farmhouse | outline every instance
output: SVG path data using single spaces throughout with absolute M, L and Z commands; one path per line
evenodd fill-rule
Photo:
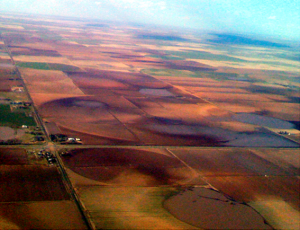
M 19 86 L 13 86 L 11 89 L 12 92 L 24 92 L 24 88 Z

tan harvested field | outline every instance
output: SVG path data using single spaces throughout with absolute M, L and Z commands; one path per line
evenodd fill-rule
M 79 72 L 78 76 L 72 76 L 72 79 L 75 83 L 77 85 L 82 89 L 87 88 L 94 88 L 99 89 L 103 88 L 108 89 L 126 89 L 130 88 L 126 85 L 116 81 L 108 79 L 96 77 L 88 76 L 84 77 L 84 74 L 80 74 Z
M 70 201 L 46 201 L 46 202 L 4 203 L 0 203 L 0 228 L 3 229 L 73 229 L 87 229 L 76 206 Z
M 219 189 L 219 191 L 232 197 L 236 200 L 241 201 L 248 202 L 268 200 L 268 197 L 272 197 L 276 200 L 283 200 L 295 209 L 299 213 L 300 202 L 299 197 L 299 178 L 296 176 L 277 176 L 267 175 L 265 176 L 206 176 L 205 179 L 211 184 L 215 187 Z
M 85 206 L 90 212 L 90 217 L 96 229 L 200 229 L 185 223 L 177 219 L 166 210 L 163 207 L 162 203 L 166 197 L 173 193 L 176 189 L 165 187 L 101 187 L 96 186 L 92 187 L 83 187 L 79 189 L 79 196 L 85 205 Z
M 259 212 L 273 227 L 273 228 L 278 229 L 295 229 L 295 230 L 299 229 L 300 223 L 299 211 L 297 210 L 293 207 L 286 201 L 284 199 L 280 199 L 272 197 L 268 197 L 263 200 L 252 202 L 249 203 L 249 205 Z
M 79 95 L 83 95 L 83 93 L 66 74 L 61 71 L 50 71 L 30 69 L 21 69 L 20 71 L 29 90 L 31 92 L 34 94 L 38 93 L 49 94 L 66 94 Z
M 33 49 L 48 50 L 54 50 L 52 44 L 47 43 L 40 41 L 32 43 L 22 43 L 18 44 L 18 47 Z
M 259 108 L 258 108 L 253 105 L 249 105 L 233 103 L 221 102 L 217 102 L 214 104 L 216 104 L 221 108 L 222 108 L 231 112 L 238 113 L 258 113 L 264 110 Z
M 42 56 L 20 55 L 16 55 L 18 56 L 14 56 L 14 60 L 18 62 L 34 62 L 51 63 L 55 63 L 66 64 L 68 65 L 72 64 L 70 60 L 64 57 L 56 57 Z

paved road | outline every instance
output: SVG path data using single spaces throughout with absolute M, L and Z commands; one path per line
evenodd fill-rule
M 21 80 L 22 80 L 22 84 L 24 88 L 24 91 L 28 97 L 32 105 L 33 110 L 37 124 L 38 127 L 41 127 L 41 130 L 45 133 L 45 137 L 46 143 L 41 145 L 34 146 L 34 148 L 42 149 L 46 149 L 52 152 L 52 153 L 57 159 L 57 167 L 62 176 L 66 189 L 68 190 L 70 194 L 77 206 L 81 214 L 83 219 L 87 225 L 88 229 L 94 229 L 89 219 L 86 215 L 86 213 L 83 206 L 78 198 L 73 186 L 71 182 L 68 177 L 63 165 L 63 163 L 59 156 L 57 152 L 57 147 L 55 143 L 51 142 L 51 139 L 48 134 L 42 119 L 39 114 L 37 109 L 33 102 L 32 98 L 24 81 L 10 51 L 6 44 L 5 40 L 4 42 L 4 47 L 6 51 L 9 55 L 11 59 L 12 63 L 15 67 L 16 71 L 16 73 Z M 33 148 L 33 145 L 25 145 L 27 146 L 23 146 L 23 148 Z M 12 147 L 16 148 L 21 146 L 14 145 L 12 146 L 5 146 L 8 147 Z

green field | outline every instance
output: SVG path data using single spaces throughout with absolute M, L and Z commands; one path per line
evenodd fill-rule
M 189 71 L 183 70 L 163 69 L 144 69 L 140 72 L 146 74 L 153 76 L 163 76 L 178 77 L 182 77 L 203 78 L 209 78 L 220 81 L 228 80 L 233 81 L 237 81 L 256 82 L 263 82 L 263 81 L 253 78 L 252 78 L 247 74 L 227 73 L 220 72 L 206 71 Z
M 8 53 L 4 52 L 0 52 L 0 56 L 9 56 Z
M 147 56 L 145 57 L 159 58 L 165 60 L 184 60 L 184 58 L 176 56 L 166 55 L 150 55 L 152 56 Z
M 35 62 L 17 62 L 17 66 L 19 67 L 26 68 L 38 69 L 43 70 L 53 70 L 70 71 L 76 71 L 80 70 L 78 67 L 69 65 L 55 63 L 51 63 Z
M 38 69 L 45 70 L 50 70 L 50 68 L 48 64 L 47 63 L 37 62 L 18 62 L 15 64 L 19 67 L 26 68 Z
M 198 51 L 190 51 L 186 52 L 182 51 L 166 51 L 167 54 L 172 55 L 178 56 L 183 58 L 194 59 L 200 59 L 209 60 L 220 61 L 239 62 L 247 62 L 246 60 L 232 57 L 225 55 L 221 55 L 213 54 L 208 52 Z
M 166 76 L 183 77 L 198 77 L 193 72 L 185 70 L 181 70 L 165 69 L 145 69 L 141 70 L 141 73 L 147 74 L 153 76 Z
M 62 64 L 52 63 L 48 63 L 48 67 L 49 65 L 50 69 L 54 70 L 67 71 L 73 72 L 71 71 L 79 71 L 80 69 L 78 67 L 69 65 Z
M 0 124 L 3 125 L 15 126 L 19 127 L 23 125 L 32 126 L 36 126 L 36 123 L 33 117 L 28 117 L 24 112 L 12 113 L 9 105 L 0 105 L 0 119 L 1 117 Z
M 72 39 L 69 41 L 72 41 L 76 42 L 80 44 L 93 45 L 98 45 L 102 43 L 101 40 L 89 39 Z

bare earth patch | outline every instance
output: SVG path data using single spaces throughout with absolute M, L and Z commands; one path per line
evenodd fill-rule
M 3 229 L 81 229 L 87 229 L 76 206 L 70 201 L 54 201 L 50 202 L 41 202 L 19 203 L 0 203 L 0 228 Z
M 239 203 L 213 190 L 204 188 L 191 188 L 193 189 L 186 190 L 177 195 L 173 196 L 164 202 L 164 206 L 177 218 L 185 222 L 198 227 L 206 229 L 273 229 L 265 223 L 263 218 L 253 209 L 245 204 Z

